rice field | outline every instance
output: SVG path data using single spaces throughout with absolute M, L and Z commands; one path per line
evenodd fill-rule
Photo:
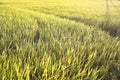
M 108 0 L 108 2 L 104 0 L 63 0 L 65 1 L 59 0 L 4 0 L 0 0 L 0 80 L 119 80 L 120 78 L 120 17 L 120 0 Z

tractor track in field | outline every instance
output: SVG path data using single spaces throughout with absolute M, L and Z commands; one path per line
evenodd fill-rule
M 119 37 L 120 37 L 119 35 L 116 36 L 116 34 L 113 35 L 113 33 L 112 35 L 110 31 L 103 28 L 102 27 L 104 26 L 102 22 L 99 26 L 97 26 L 94 24 L 90 23 L 90 20 L 85 19 L 83 20 L 79 18 L 71 18 L 64 16 L 55 15 L 50 13 L 44 12 L 40 11 L 42 12 L 35 11 L 37 10 L 30 9 L 24 8 L 26 9 L 21 8 L 17 8 L 18 9 L 25 10 L 34 11 L 32 12 L 40 13 L 48 15 L 53 15 L 51 16 L 58 17 L 59 18 L 68 20 L 73 21 L 77 23 L 81 23 L 85 25 L 91 27 L 89 28 L 94 27 L 92 28 L 97 28 L 107 33 L 108 35 L 108 32 L 111 37 Z M 116 32 L 117 29 L 111 31 L 114 32 L 116 33 L 117 31 Z M 16 7 L 10 7 L 12 8 L 16 8 Z M 11 6 L 7 6 L 9 7 Z
M 104 23 L 102 22 L 102 23 L 100 23 L 100 25 L 98 26 L 97 25 L 90 22 L 90 20 L 89 19 L 85 19 L 84 20 L 79 18 L 70 18 L 65 16 L 60 16 L 60 15 L 54 15 L 55 14 L 47 13 L 47 12 L 39 12 L 35 10 L 29 9 L 28 10 L 32 10 L 32 11 L 38 12 L 38 13 L 48 14 L 48 15 L 52 15 L 56 17 L 58 17 L 63 19 L 66 19 L 71 21 L 74 21 L 78 23 L 83 23 L 84 25 L 89 26 L 91 28 L 91 27 L 97 28 L 105 32 L 110 34 L 109 34 L 111 37 L 120 37 L 120 35 L 118 35 L 117 33 L 120 33 L 119 29 L 120 30 L 120 28 L 118 27 L 116 28 L 111 31 L 111 30 L 108 29 L 107 27 L 105 27 Z M 113 32 L 115 33 L 113 34 Z M 109 27 L 109 26 L 108 27 Z M 118 31 L 119 31 L 119 32 Z

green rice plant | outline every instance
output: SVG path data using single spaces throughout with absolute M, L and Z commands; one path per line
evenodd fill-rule
M 64 6 L 69 6 L 69 8 L 73 1 L 70 2 L 65 4 L 60 4 L 64 8 L 60 10 L 56 10 L 58 7 L 54 8 L 53 13 L 50 6 L 52 4 L 50 0 L 48 0 L 48 6 L 45 6 L 49 9 L 48 10 L 44 9 L 44 5 L 46 1 L 41 0 L 41 6 L 39 5 L 35 8 L 39 11 L 31 9 L 30 8 L 36 5 L 36 1 L 33 1 L 33 5 L 32 6 L 32 2 L 26 0 L 26 2 L 21 0 L 21 2 L 19 1 L 11 1 L 7 0 L 3 3 L 6 3 L 6 5 L 0 5 L 0 80 L 8 80 L 6 79 L 14 80 L 12 79 L 19 80 L 73 80 L 77 80 L 75 79 L 82 80 L 119 80 L 120 76 L 119 74 L 120 72 L 120 45 L 119 36 L 118 38 L 112 37 L 107 33 L 98 28 L 91 26 L 87 25 L 84 23 L 78 22 L 74 20 L 69 20 L 70 16 L 70 12 L 77 10 L 76 8 L 72 10 L 73 9 L 65 8 Z M 67 15 L 69 14 L 68 18 L 62 18 L 55 15 L 55 10 L 56 12 L 57 14 L 62 15 L 64 14 Z M 45 10 L 51 12 L 51 14 L 48 14 L 43 11 Z M 83 18 L 86 17 L 85 18 L 90 16 L 92 15 L 88 14 L 89 16 L 84 15 Z M 96 20 L 98 19 L 97 17 L 89 19 L 93 19 L 93 24 L 94 22 L 94 18 Z M 87 0 L 84 0 L 86 1 L 86 3 L 82 5 L 84 6 L 88 3 Z M 57 4 L 58 2 L 62 3 L 62 1 L 59 1 L 55 3 Z M 20 7 L 21 3 L 24 6 Z M 52 0 L 52 3 L 56 1 Z M 75 1 L 74 4 L 78 4 Z M 83 9 L 83 13 L 86 12 Z M 98 15 L 102 13 L 102 10 L 99 14 Z M 40 8 L 42 10 L 39 12 Z M 77 15 L 80 13 L 78 11 Z M 74 14 L 71 16 L 74 17 Z M 103 4 L 103 2 L 100 3 Z M 68 2 L 67 0 L 65 1 Z

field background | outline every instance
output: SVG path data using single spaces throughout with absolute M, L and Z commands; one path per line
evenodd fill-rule
M 118 0 L 60 0 L 0 0 L 0 80 L 31 80 L 119 80 L 120 78 L 120 1 Z

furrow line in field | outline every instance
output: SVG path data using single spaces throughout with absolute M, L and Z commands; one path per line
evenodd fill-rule
M 66 19 L 71 21 L 75 21 L 77 23 L 81 23 L 85 25 L 90 27 L 97 28 L 107 33 L 110 33 L 108 34 L 112 37 L 120 37 L 120 35 L 117 33 L 120 33 L 119 29 L 120 31 L 120 27 L 116 26 L 114 27 L 116 28 L 111 29 L 113 30 L 109 29 L 109 25 L 108 27 L 109 23 L 108 25 L 106 23 L 105 25 L 105 21 L 103 24 L 103 22 L 99 24 L 101 25 L 97 25 L 95 24 L 90 22 L 90 20 L 86 19 L 82 20 L 84 19 L 76 18 L 72 18 L 64 16 L 51 14 L 51 13 L 44 12 L 40 12 L 33 10 L 31 10 L 39 13 L 41 13 L 55 16 L 56 17 L 63 18 L 61 19 Z
M 89 21 L 85 21 L 84 19 L 84 21 L 79 19 L 80 20 L 76 19 L 73 19 L 66 17 L 52 14 L 44 12 L 39 12 L 34 10 L 28 9 L 19 8 L 11 7 L 12 8 L 23 10 L 26 10 L 37 13 L 38 14 L 43 14 L 56 17 L 57 18 L 61 19 L 65 20 L 63 19 L 67 20 L 72 21 L 78 24 L 81 24 L 79 23 L 83 24 L 88 28 L 96 28 L 100 30 L 101 30 L 107 34 L 108 34 L 109 31 L 106 31 L 104 28 L 103 30 L 101 26 L 103 25 L 97 26 L 94 24 L 89 23 Z M 114 36 L 109 33 L 110 36 L 113 37 L 120 37 L 118 36 Z M 114 31 L 114 30 L 113 29 L 113 31 Z

